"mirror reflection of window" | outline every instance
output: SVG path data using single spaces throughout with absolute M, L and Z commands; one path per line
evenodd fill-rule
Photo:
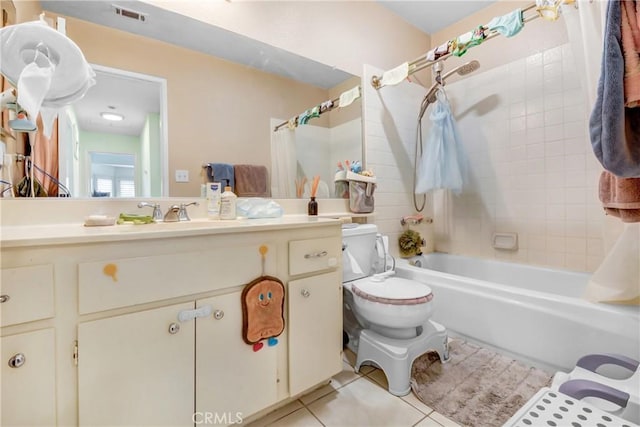
M 163 180 L 166 175 L 166 128 L 165 124 L 166 106 L 166 81 L 162 78 L 97 65 L 93 65 L 96 75 L 96 83 L 83 98 L 60 115 L 60 136 L 59 159 L 61 181 L 69 186 L 74 197 L 150 197 L 163 195 L 163 188 L 167 187 Z M 93 161 L 89 155 L 93 153 L 119 153 L 131 155 L 137 160 L 128 189 L 124 187 L 126 181 L 122 179 L 116 183 L 110 176 L 100 181 L 101 188 L 93 173 Z
M 134 155 L 122 153 L 113 153 L 91 152 L 89 154 L 90 161 L 91 179 L 91 197 L 119 197 L 123 198 L 136 196 L 135 173 L 135 169 L 136 159 Z

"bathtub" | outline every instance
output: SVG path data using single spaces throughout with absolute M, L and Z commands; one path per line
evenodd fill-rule
M 435 253 L 408 260 L 398 260 L 396 268 L 398 276 L 429 284 L 434 295 L 435 312 L 432 319 L 446 327 L 452 336 L 460 336 L 485 344 L 546 369 L 570 371 L 581 356 L 592 353 L 619 353 L 640 360 L 640 307 L 593 303 L 581 299 L 589 278 L 588 274 L 448 254 Z M 423 267 L 411 265 L 416 259 Z

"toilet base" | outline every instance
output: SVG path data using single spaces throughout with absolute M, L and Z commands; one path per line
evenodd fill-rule
M 388 380 L 388 390 L 392 395 L 401 396 L 409 394 L 410 388 L 411 367 L 415 359 L 430 350 L 436 351 L 443 362 L 448 361 L 449 357 L 447 342 L 447 333 L 445 327 L 433 321 L 428 321 L 423 327 L 422 333 L 417 337 L 405 340 L 401 340 L 385 337 L 371 330 L 367 329 L 360 331 L 355 369 L 357 373 L 362 365 L 373 364 L 383 370 Z

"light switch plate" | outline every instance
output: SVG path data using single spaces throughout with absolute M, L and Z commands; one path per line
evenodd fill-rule
M 175 181 L 178 182 L 189 182 L 189 171 L 187 170 L 176 170 L 175 173 Z

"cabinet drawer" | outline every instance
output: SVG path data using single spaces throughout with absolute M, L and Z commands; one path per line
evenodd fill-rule
M 194 294 L 243 285 L 258 277 L 262 273 L 261 259 L 258 249 L 259 245 L 254 246 L 230 247 L 194 252 L 189 252 L 134 258 L 113 259 L 96 262 L 80 263 L 78 267 L 79 277 L 79 313 L 83 314 Z M 269 245 L 269 255 L 265 260 L 265 273 L 276 272 L 276 250 Z
M 0 303 L 0 310 L 1 326 L 5 326 L 54 317 L 55 313 L 54 308 L 54 284 L 53 265 L 47 265 L 2 269 L 0 293 L 3 297 L 4 302 Z
M 289 275 L 296 275 L 319 271 L 337 267 L 341 249 L 341 243 L 339 239 L 335 238 L 322 238 L 316 239 L 289 241 Z

